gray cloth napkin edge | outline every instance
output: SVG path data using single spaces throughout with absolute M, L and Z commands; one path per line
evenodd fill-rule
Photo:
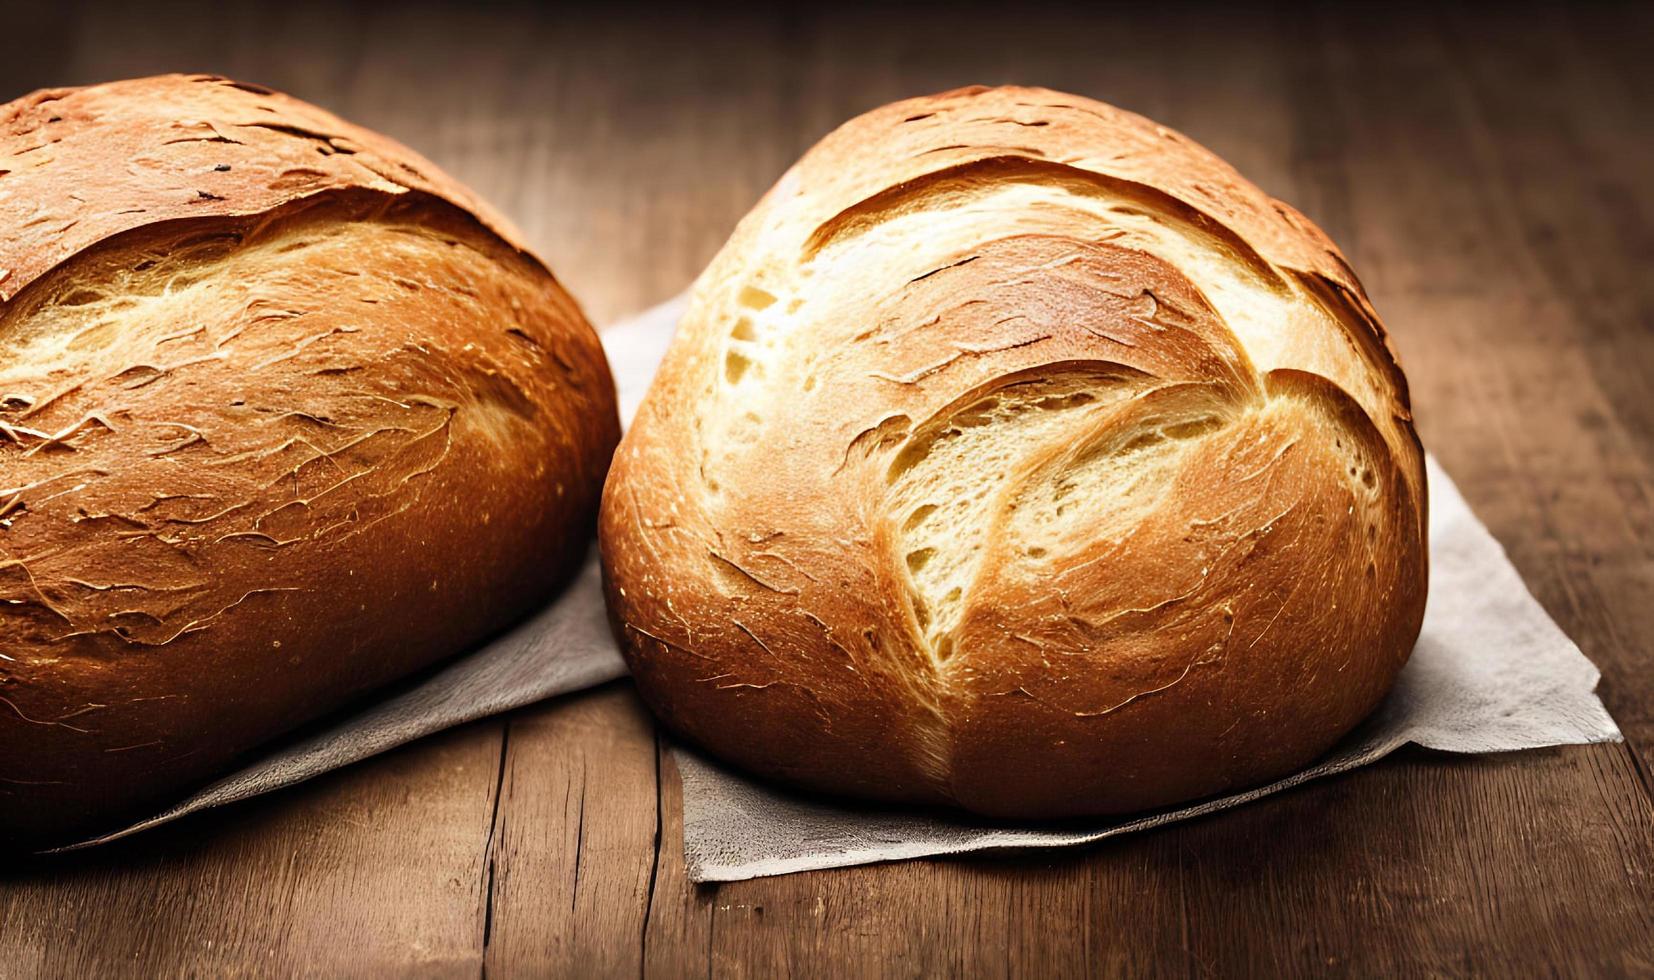
M 1052 836 L 1052 827 L 1032 824 L 1024 829 L 1009 825 L 989 833 L 1003 833 L 1005 840 L 942 846 L 917 841 L 891 849 L 842 850 L 816 859 L 763 858 L 709 867 L 683 843 L 688 880 L 696 884 L 740 881 L 756 878 L 937 857 L 1058 849 L 1092 845 L 1119 836 L 1223 812 L 1327 777 L 1339 775 L 1377 762 L 1409 745 L 1433 752 L 1457 755 L 1496 755 L 1545 748 L 1560 748 L 1625 742 L 1618 728 L 1611 734 L 1583 734 L 1570 741 L 1553 741 L 1487 750 L 1431 747 L 1401 734 L 1377 741 L 1355 753 L 1328 760 L 1261 787 L 1228 796 L 1211 798 L 1187 807 L 1153 813 L 1098 831 L 1075 831 L 1068 840 Z M 672 744 L 672 756 L 682 775 L 686 763 L 732 775 L 687 746 Z

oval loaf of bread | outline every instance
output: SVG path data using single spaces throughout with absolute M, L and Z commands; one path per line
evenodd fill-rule
M 415 153 L 295 99 L 220 78 L 175 76 L 34 94 L 0 108 L 0 843 L 13 847 L 71 840 L 179 795 L 262 742 L 481 639 L 541 602 L 583 559 L 618 425 L 612 382 L 597 338 L 577 307 L 503 219 Z
M 1403 377 L 1379 321 L 1351 270 L 1321 231 L 1182 135 L 1104 104 L 1041 89 L 968 89 L 887 106 L 849 122 L 815 147 L 758 203 L 698 283 L 676 339 L 610 471 L 600 529 L 612 617 L 642 694 L 670 727 L 729 762 L 805 787 L 888 800 L 955 804 L 987 815 L 1031 818 L 1138 811 L 1260 782 L 1304 766 L 1375 708 L 1407 658 L 1420 627 L 1426 592 L 1425 481 Z

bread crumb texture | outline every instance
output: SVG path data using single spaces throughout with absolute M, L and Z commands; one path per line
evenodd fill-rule
M 1349 267 L 1321 231 L 1182 135 L 1102 103 L 1035 88 L 967 89 L 890 105 L 849 122 L 805 155 L 747 217 L 701 279 L 665 364 L 622 446 L 606 491 L 601 534 L 614 619 L 643 695 L 679 733 L 745 768 L 811 788 L 888 800 L 950 803 L 995 816 L 1051 817 L 1136 811 L 1256 783 L 1305 765 L 1372 711 L 1405 661 L 1422 621 L 1426 576 L 1424 479 L 1403 378 L 1381 325 Z
M 0 840 L 31 841 L 101 824 L 145 799 L 162 799 L 268 738 L 462 647 L 519 614 L 579 562 L 618 427 L 611 382 L 595 335 L 571 300 L 502 220 L 412 152 L 287 97 L 215 77 L 174 76 L 32 95 L 0 109 L 0 266 L 12 269 L 0 292 L 0 746 Z

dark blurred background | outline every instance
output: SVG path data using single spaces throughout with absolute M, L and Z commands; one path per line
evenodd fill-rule
M 1322 223 L 1347 250 L 1359 250 L 1358 233 L 1336 184 L 1359 177 L 1339 162 L 1350 152 L 1403 156 L 1486 142 L 1486 116 L 1497 115 L 1517 144 L 1597 142 L 1604 158 L 1624 160 L 1594 191 L 1617 195 L 1616 180 L 1644 180 L 1648 164 L 1648 51 L 1654 42 L 1654 5 L 1518 6 L 1397 5 L 1059 4 L 778 5 L 772 10 L 682 4 L 372 3 L 363 4 L 69 3 L 1 4 L 0 103 L 36 88 L 174 71 L 212 71 L 277 87 L 400 138 L 482 192 L 519 222 L 599 322 L 665 297 L 696 274 L 743 212 L 801 151 L 838 122 L 882 102 L 971 83 L 1022 82 L 1070 90 L 1132 109 L 1187 132 Z M 1393 145 L 1361 130 L 1364 117 L 1378 111 L 1422 134 L 1414 145 Z M 1469 164 L 1453 151 L 1444 158 L 1409 161 L 1451 177 Z

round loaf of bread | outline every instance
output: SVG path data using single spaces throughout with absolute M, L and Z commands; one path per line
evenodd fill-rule
M 1039 818 L 1138 811 L 1266 781 L 1312 761 L 1374 709 L 1406 660 L 1420 628 L 1426 592 L 1425 479 L 1403 377 L 1372 307 L 1335 246 L 1302 215 L 1262 193 L 1214 155 L 1164 126 L 1094 101 L 1040 89 L 970 89 L 889 105 L 847 123 L 804 156 L 746 218 L 698 283 L 671 350 L 611 468 L 599 530 L 612 616 L 642 695 L 672 729 L 737 766 L 807 788 L 885 800 L 952 804 L 993 816 Z
M 488 636 L 545 599 L 587 551 L 600 488 L 619 430 L 612 383 L 598 340 L 575 304 L 503 219 L 415 153 L 305 103 L 222 78 L 175 76 L 35 94 L 0 107 L 0 844 L 16 848 L 74 840 L 181 794 L 258 744 Z

